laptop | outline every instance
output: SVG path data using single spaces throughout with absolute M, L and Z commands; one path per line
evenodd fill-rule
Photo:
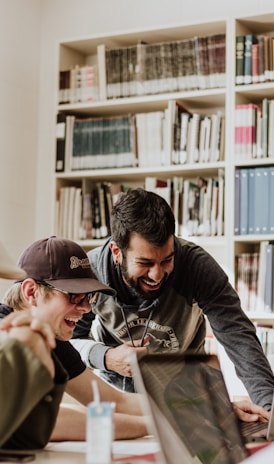
M 240 424 L 231 404 L 220 367 L 217 355 L 202 355 L 171 353 L 164 354 L 149 354 L 137 360 L 137 356 L 132 358 L 132 366 L 136 390 L 143 395 L 143 405 L 145 414 L 151 414 L 151 432 L 159 442 L 161 450 L 159 461 L 166 464 L 178 464 L 178 459 L 185 464 L 238 464 L 250 455 L 246 449 L 244 436 L 241 431 Z

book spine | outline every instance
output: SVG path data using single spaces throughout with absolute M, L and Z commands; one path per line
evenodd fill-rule
M 250 34 L 246 34 L 245 36 L 244 51 L 244 84 L 251 84 L 252 82 L 252 44 L 257 42 L 257 38 L 254 35 Z
M 234 186 L 234 234 L 236 235 L 240 235 L 240 169 L 235 169 Z
M 241 169 L 240 170 L 240 235 L 244 235 L 248 233 L 248 178 L 249 180 L 248 173 L 248 169 L 243 168 Z
M 66 128 L 66 115 L 64 114 L 60 113 L 57 115 L 56 132 L 56 158 L 55 171 L 58 172 L 63 172 L 65 169 L 65 150 Z
M 238 85 L 244 84 L 244 44 L 245 40 L 244 35 L 242 35 L 236 37 L 236 51 L 235 72 L 236 72 L 235 79 L 235 84 Z

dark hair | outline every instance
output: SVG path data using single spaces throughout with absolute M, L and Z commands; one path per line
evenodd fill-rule
M 147 191 L 141 188 L 131 189 L 120 195 L 112 210 L 110 220 L 112 237 L 122 251 L 128 248 L 130 233 L 134 232 L 140 235 L 150 243 L 159 247 L 165 244 L 169 237 L 175 233 L 175 219 L 171 208 L 164 198 L 152 192 Z

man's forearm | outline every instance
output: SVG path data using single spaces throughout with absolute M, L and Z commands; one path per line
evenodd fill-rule
M 73 339 L 70 341 L 75 348 L 76 348 L 85 364 L 89 367 L 104 370 L 105 368 L 105 354 L 109 347 L 99 342 L 89 339 Z
M 86 439 L 86 408 L 81 405 L 75 404 L 61 404 L 61 405 L 55 427 L 51 437 L 51 441 L 82 441 Z M 114 413 L 114 439 L 118 440 L 121 439 L 127 439 L 138 438 L 148 434 L 148 418 L 143 416 L 136 416 L 128 414 Z

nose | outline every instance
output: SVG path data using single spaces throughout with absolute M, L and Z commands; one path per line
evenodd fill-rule
M 82 312 L 80 313 L 85 314 L 91 311 L 91 307 L 89 303 L 86 301 L 83 302 L 78 304 L 76 302 L 76 307 L 77 311 Z
M 164 271 L 161 266 L 160 264 L 156 264 L 156 263 L 151 267 L 150 267 L 148 275 L 149 278 L 154 281 L 157 282 L 161 281 L 164 275 Z

